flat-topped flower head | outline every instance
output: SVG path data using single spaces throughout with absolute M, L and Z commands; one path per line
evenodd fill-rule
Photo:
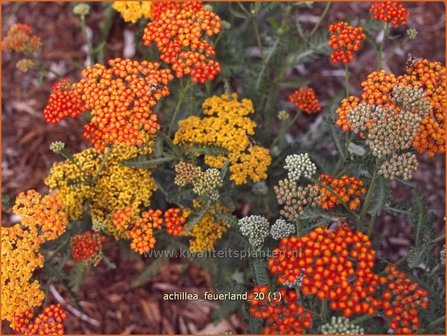
M 2 49 L 5 51 L 14 51 L 19 53 L 26 52 L 34 52 L 40 49 L 41 45 L 41 41 L 40 37 L 32 34 L 32 29 L 28 24 L 17 23 L 12 26 L 5 37 L 2 42 Z
M 361 47 L 363 41 L 366 37 L 362 27 L 358 27 L 352 26 L 346 22 L 339 22 L 330 25 L 328 29 L 330 36 L 328 44 L 333 51 L 331 55 L 331 62 L 334 63 L 342 62 L 343 63 L 350 63 L 353 59 L 355 54 Z
M 309 114 L 320 112 L 321 108 L 317 97 L 314 90 L 308 87 L 301 87 L 288 96 L 288 100 L 299 109 Z
M 295 154 L 287 156 L 285 160 L 285 164 L 284 169 L 288 170 L 288 175 L 289 179 L 294 180 L 299 180 L 303 176 L 308 179 L 312 179 L 316 171 L 316 167 L 309 157 L 308 153 L 301 154 Z
M 56 83 L 52 88 L 48 103 L 44 110 L 44 117 L 47 122 L 55 124 L 60 122 L 61 119 L 69 116 L 75 118 L 77 117 L 86 110 L 80 97 L 74 89 L 74 85 L 66 78 Z
M 377 1 L 372 4 L 369 10 L 371 15 L 371 18 L 391 23 L 394 27 L 405 26 L 407 23 L 410 15 L 407 9 L 398 1 Z
M 74 258 L 76 262 L 86 261 L 86 262 L 95 266 L 100 259 L 101 258 L 96 257 L 101 254 L 104 243 L 106 238 L 98 233 L 96 232 L 89 231 L 73 236 L 70 241 L 73 258 Z
M 251 245 L 255 248 L 261 247 L 263 245 L 264 241 L 269 234 L 270 225 L 268 220 L 265 217 L 257 215 L 252 215 L 240 219 L 238 223 L 240 231 L 242 235 L 247 237 Z

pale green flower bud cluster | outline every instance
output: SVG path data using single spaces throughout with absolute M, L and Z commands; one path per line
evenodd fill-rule
M 219 194 L 218 189 L 223 186 L 223 181 L 221 176 L 220 171 L 214 168 L 209 168 L 205 172 L 201 172 L 193 182 L 193 190 L 197 195 L 211 198 L 212 200 L 216 200 L 219 198 Z
M 34 61 L 30 59 L 27 58 L 19 60 L 16 64 L 16 68 L 20 71 L 24 73 L 28 72 L 33 66 L 34 65 Z
M 431 105 L 425 98 L 425 94 L 422 88 L 412 87 L 398 86 L 393 89 L 392 94 L 392 98 L 393 102 L 397 104 L 404 112 L 417 114 L 422 117 L 427 116 L 431 110 Z
M 322 334 L 327 335 L 364 335 L 364 329 L 359 326 L 352 324 L 347 318 L 343 317 L 337 317 L 333 316 L 330 323 L 325 324 L 321 326 L 321 330 Z
M 265 239 L 269 234 L 269 229 L 270 225 L 268 221 L 265 217 L 257 215 L 252 215 L 240 219 L 238 223 L 240 228 L 242 235 L 248 238 L 250 244 L 255 248 L 257 248 L 263 245 Z
M 277 240 L 290 236 L 290 235 L 295 233 L 295 227 L 293 224 L 289 223 L 282 219 L 279 219 L 271 226 L 270 231 L 270 235 L 271 235 L 273 239 Z
M 295 154 L 287 156 L 285 160 L 286 164 L 284 167 L 288 171 L 288 175 L 289 179 L 294 180 L 299 180 L 302 175 L 306 178 L 311 178 L 315 175 L 316 171 L 316 167 L 314 163 L 310 159 L 309 155 L 306 153 L 302 154 Z
M 221 176 L 220 171 L 214 168 L 210 168 L 203 172 L 200 167 L 196 166 L 195 164 L 181 161 L 175 165 L 176 176 L 174 181 L 176 185 L 184 187 L 188 185 L 193 185 L 193 192 L 200 196 L 206 197 L 216 201 L 219 197 L 218 189 L 223 186 L 223 180 Z
M 412 113 L 399 112 L 392 109 L 384 108 L 380 106 L 361 104 L 349 112 L 347 117 L 352 129 L 355 133 L 366 132 L 366 143 L 371 148 L 373 156 L 380 157 L 394 154 L 396 151 L 408 149 L 411 145 L 412 141 L 418 132 L 421 119 L 419 115 Z
M 280 214 L 286 218 L 292 221 L 298 218 L 304 211 L 307 206 L 314 207 L 320 203 L 321 198 L 321 194 L 318 186 L 315 185 L 299 186 L 295 180 L 285 179 L 279 181 L 278 185 L 274 187 L 277 199 L 279 205 L 283 205 L 283 209 L 280 210 Z
M 442 265 L 445 265 L 446 259 L 446 253 L 445 246 L 444 246 L 440 253 L 440 260 Z
M 279 112 L 277 117 L 280 121 L 284 121 L 288 119 L 289 117 L 289 115 L 287 111 L 283 110 Z
M 107 227 L 107 224 L 104 222 L 99 221 L 95 219 L 92 219 L 92 230 L 96 232 L 106 231 Z
M 418 164 L 417 158 L 415 154 L 408 152 L 400 155 L 394 154 L 386 161 L 382 164 L 379 170 L 379 174 L 390 180 L 394 180 L 398 177 L 402 177 L 402 179 L 407 180 L 412 178 L 413 172 L 417 170 Z
M 406 34 L 409 40 L 410 39 L 414 39 L 416 38 L 418 33 L 416 29 L 415 28 L 411 28 L 406 30 Z
M 90 6 L 87 4 L 82 3 L 77 5 L 73 8 L 73 13 L 78 16 L 84 17 L 88 15 L 90 10 Z
M 64 149 L 65 147 L 65 143 L 61 141 L 56 141 L 52 143 L 51 143 L 49 147 L 50 150 L 57 154 L 61 153 Z

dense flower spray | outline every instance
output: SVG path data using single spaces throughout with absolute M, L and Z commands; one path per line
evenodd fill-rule
M 144 32 L 143 41 L 145 45 L 149 46 L 154 42 L 160 52 L 160 57 L 162 61 L 170 65 L 177 77 L 191 76 L 192 81 L 200 83 L 214 79 L 221 69 L 220 64 L 212 58 L 215 56 L 215 50 L 205 38 L 205 36 L 211 36 L 217 34 L 221 30 L 220 18 L 206 8 L 200 2 L 184 1 L 169 5 L 158 12 L 153 21 L 149 22 Z
M 90 264 L 95 265 L 101 260 L 101 256 L 102 248 L 104 244 L 106 237 L 101 235 L 96 232 L 87 231 L 87 232 L 73 236 L 70 241 L 71 244 L 72 254 L 76 262 L 85 261 Z
M 21 223 L 10 227 L 3 227 L 1 239 L 2 261 L 1 286 L 2 317 L 12 322 L 17 317 L 41 305 L 44 295 L 37 281 L 32 279 L 35 269 L 43 267 L 44 256 L 39 253 L 40 246 L 46 242 L 58 238 L 65 230 L 67 223 L 67 216 L 61 211 L 62 207 L 61 201 L 54 195 L 40 197 L 42 196 L 35 191 L 31 190 L 18 195 L 13 210 L 21 219 Z
M 26 336 L 31 335 L 57 336 L 64 334 L 64 328 L 62 322 L 67 318 L 67 313 L 62 308 L 60 304 L 55 305 L 51 305 L 47 307 L 38 315 L 33 319 L 33 315 L 31 311 L 25 313 L 16 317 L 12 324 L 12 329 Z
M 366 37 L 362 27 L 355 27 L 346 22 L 339 22 L 333 24 L 329 26 L 329 30 L 330 36 L 328 44 L 332 48 L 333 52 L 331 55 L 331 61 L 334 63 L 342 62 L 346 64 L 351 62 L 354 58 L 354 54 L 360 49 L 362 42 Z
M 204 117 L 191 116 L 179 122 L 179 128 L 175 135 L 174 143 L 191 145 L 197 144 L 223 147 L 229 154 L 214 156 L 205 154 L 205 163 L 214 168 L 222 168 L 227 160 L 229 160 L 230 179 L 239 185 L 247 183 L 249 179 L 255 182 L 265 179 L 267 175 L 267 169 L 271 162 L 269 150 L 263 147 L 251 144 L 251 140 L 249 136 L 254 134 L 256 123 L 247 116 L 254 113 L 252 102 L 248 99 L 239 100 L 236 94 L 229 95 L 225 94 L 221 96 L 214 96 L 205 100 L 202 106 Z
M 112 4 L 113 9 L 114 9 L 120 13 L 124 21 L 134 23 L 141 18 L 152 18 L 152 1 L 114 1 L 113 6 Z
M 319 102 L 313 89 L 306 87 L 301 87 L 288 96 L 288 100 L 299 109 L 309 114 L 320 112 L 321 108 Z
M 391 23 L 395 27 L 403 26 L 406 25 L 409 18 L 409 13 L 407 9 L 402 4 L 397 1 L 377 1 L 372 4 L 369 10 L 371 15 L 371 18 Z
M 320 174 L 320 182 L 324 185 L 332 189 L 333 192 L 323 187 L 319 188 L 322 195 L 321 202 L 322 209 L 330 209 L 337 205 L 341 204 L 340 199 L 344 201 L 348 205 L 350 209 L 356 209 L 360 203 L 360 199 L 359 197 L 365 194 L 366 190 L 363 185 L 364 182 L 354 177 L 344 176 L 338 178 L 334 178 L 328 174 Z
M 6 36 L 2 42 L 2 49 L 5 51 L 14 51 L 19 53 L 26 52 L 34 52 L 40 49 L 41 45 L 41 41 L 40 37 L 32 34 L 32 29 L 28 24 L 17 23 L 12 26 L 8 32 Z
M 82 101 L 75 91 L 73 89 L 73 84 L 67 79 L 63 79 L 55 84 L 52 88 L 52 91 L 47 105 L 44 110 L 44 117 L 47 122 L 56 124 L 62 119 L 69 116 L 74 118 L 78 117 L 81 113 L 85 111 Z

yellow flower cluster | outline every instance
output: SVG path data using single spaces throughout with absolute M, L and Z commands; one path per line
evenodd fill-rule
M 129 208 L 133 216 L 139 214 L 140 206 L 148 206 L 153 192 L 156 188 L 155 182 L 147 169 L 125 167 L 120 162 L 140 154 L 148 154 L 153 150 L 149 145 L 139 148 L 132 146 L 119 145 L 108 149 L 103 153 L 93 148 L 87 149 L 73 156 L 74 162 L 69 160 L 54 164 L 45 182 L 51 190 L 55 190 L 63 203 L 64 210 L 71 219 L 79 218 L 82 214 L 84 202 L 88 200 L 93 222 L 100 223 L 99 227 L 105 227 L 111 233 L 115 234 L 112 218 L 115 211 L 124 208 Z
M 35 269 L 43 267 L 44 256 L 38 252 L 42 243 L 58 238 L 65 231 L 67 223 L 67 216 L 61 210 L 62 204 L 55 195 L 41 197 L 36 191 L 31 190 L 25 193 L 21 193 L 17 198 L 13 210 L 21 219 L 21 223 L 10 227 L 3 227 L 1 238 L 1 254 L 2 258 L 1 287 L 2 318 L 12 321 L 16 317 L 36 307 L 40 306 L 44 298 L 44 294 L 40 288 L 37 280 L 31 281 Z
M 213 209 L 208 210 L 198 223 L 187 233 L 181 234 L 192 238 L 189 240 L 189 250 L 194 253 L 212 251 L 218 239 L 220 239 L 229 227 L 228 223 L 224 221 L 219 221 L 216 217 L 216 212 L 227 212 L 228 210 L 218 203 L 217 206 Z M 189 216 L 191 210 L 183 209 L 184 216 Z M 197 209 L 200 205 L 195 200 L 194 204 Z
M 256 123 L 247 117 L 254 112 L 252 101 L 248 99 L 243 99 L 239 102 L 237 94 L 230 95 L 214 96 L 205 100 L 202 106 L 204 117 L 191 116 L 186 119 L 179 122 L 179 128 L 175 135 L 174 144 L 186 144 L 191 145 L 196 144 L 218 146 L 227 150 L 229 154 L 217 156 L 205 155 L 205 163 L 211 167 L 218 168 L 222 168 L 227 158 L 230 163 L 231 180 L 238 185 L 247 183 L 250 178 L 253 182 L 257 182 L 267 177 L 267 169 L 271 162 L 269 150 L 260 146 L 255 146 L 251 145 L 249 136 L 254 134 Z
M 134 23 L 138 20 L 143 17 L 148 18 L 152 18 L 152 1 L 115 1 L 112 6 L 116 11 L 120 13 L 124 21 Z

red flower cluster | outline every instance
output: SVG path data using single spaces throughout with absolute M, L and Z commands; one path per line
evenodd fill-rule
M 89 261 L 93 257 L 101 252 L 103 246 L 106 238 L 98 233 L 90 231 L 88 231 L 81 234 L 76 235 L 72 237 L 70 242 L 71 244 L 72 254 L 76 262 L 85 261 Z
M 168 233 L 174 236 L 179 236 L 183 231 L 184 227 L 186 223 L 186 218 L 183 214 L 181 209 L 177 208 L 169 208 L 164 214 L 164 219 L 167 230 Z
M 348 204 L 349 208 L 353 210 L 357 208 L 360 203 L 360 199 L 359 197 L 365 194 L 366 190 L 362 181 L 354 177 L 350 177 L 345 175 L 340 178 L 334 178 L 327 174 L 320 174 L 320 182 L 324 185 L 330 187 L 344 202 Z M 341 204 L 339 200 L 332 192 L 322 187 L 320 189 L 321 195 L 322 193 L 321 205 L 323 209 L 330 209 L 337 205 Z
M 91 122 L 85 126 L 84 134 L 94 145 L 98 150 L 104 150 L 107 144 L 119 143 L 129 145 L 141 145 L 148 140 L 149 136 L 155 134 L 160 128 L 157 118 L 152 109 L 162 97 L 169 95 L 167 84 L 174 78 L 168 69 L 159 70 L 159 64 L 146 61 L 139 62 L 127 59 L 118 59 L 109 60 L 109 67 L 98 64 L 83 71 L 83 79 L 76 86 L 76 92 L 85 104 L 85 108 L 91 110 L 92 118 Z
M 250 311 L 255 318 L 261 318 L 267 320 L 263 331 L 265 335 L 284 334 L 301 335 L 306 330 L 311 329 L 313 314 L 305 309 L 297 303 L 297 294 L 295 290 L 288 290 L 281 288 L 278 292 L 281 298 L 279 299 L 270 301 L 268 297 L 268 286 L 257 286 L 248 294 L 248 299 L 251 303 Z
M 288 96 L 288 100 L 293 104 L 299 109 L 309 114 L 319 112 L 321 109 L 319 102 L 317 98 L 314 90 L 308 87 L 301 87 Z
M 142 217 L 137 219 L 130 228 L 128 232 L 129 238 L 132 240 L 130 245 L 133 250 L 141 254 L 145 253 L 152 249 L 155 246 L 156 240 L 154 236 L 154 229 L 161 229 L 163 220 L 162 219 L 162 211 L 150 209 L 142 215 Z
M 45 308 L 41 314 L 39 314 L 32 322 L 31 320 L 33 316 L 32 312 L 28 312 L 20 316 L 15 318 L 11 325 L 15 331 L 24 335 L 41 335 L 50 336 L 63 335 L 64 333 L 63 320 L 65 320 L 67 316 L 66 312 L 62 309 L 60 304 L 55 305 L 51 305 Z
M 388 272 L 386 279 L 385 289 L 382 295 L 382 307 L 385 316 L 391 319 L 390 326 L 394 333 L 409 334 L 413 333 L 419 329 L 419 323 L 418 308 L 428 309 L 429 297 L 428 292 L 415 283 L 401 271 L 397 270 L 395 266 L 391 265 L 386 268 Z
M 32 34 L 32 29 L 29 25 L 25 24 L 14 24 L 8 32 L 6 36 L 2 42 L 2 49 L 5 51 L 28 52 L 34 52 L 38 50 L 41 46 L 41 41 L 39 37 Z
M 371 6 L 369 10 L 370 10 L 371 18 L 391 23 L 395 27 L 399 27 L 399 25 L 406 25 L 409 18 L 409 13 L 407 9 L 401 4 L 397 1 L 382 1 L 378 2 L 374 2 Z
M 73 89 L 73 85 L 69 79 L 63 79 L 55 84 L 52 88 L 52 92 L 49 98 L 48 103 L 44 110 L 44 117 L 47 122 L 50 123 L 56 124 L 62 119 L 68 116 L 75 117 L 79 116 L 84 110 L 83 104 L 80 98 Z
M 193 82 L 203 83 L 208 79 L 213 80 L 222 68 L 216 60 L 212 59 L 215 55 L 215 51 L 211 44 L 203 37 L 218 34 L 221 28 L 219 17 L 202 6 L 201 2 L 187 2 L 170 3 L 162 2 L 157 6 L 167 5 L 163 11 L 159 6 L 154 13 L 154 20 L 149 23 L 145 29 L 143 39 L 144 44 L 149 46 L 154 42 L 160 52 L 160 57 L 163 62 L 170 64 L 177 77 L 181 78 L 186 75 L 190 75 Z
M 330 25 L 328 30 L 330 34 L 329 43 L 328 41 L 329 46 L 333 49 L 333 53 L 331 55 L 331 61 L 334 63 L 342 62 L 344 63 L 348 63 L 352 61 L 355 53 L 360 49 L 362 41 L 367 37 L 364 33 L 363 28 L 359 27 L 355 27 L 346 22 L 338 22 Z
M 373 315 L 382 312 L 387 317 L 391 318 L 390 327 L 397 333 L 408 333 L 417 329 L 419 324 L 418 308 L 426 309 L 428 305 L 428 293 L 392 265 L 387 267 L 388 273 L 384 278 L 374 273 L 376 255 L 367 236 L 359 231 L 351 231 L 345 224 L 332 230 L 327 228 L 318 228 L 299 238 L 292 236 L 282 239 L 279 245 L 273 252 L 274 256 L 268 261 L 270 272 L 277 275 L 279 284 L 296 282 L 297 278 L 301 278 L 301 293 L 305 296 L 314 295 L 321 300 L 328 300 L 331 310 L 340 310 L 345 317 L 361 314 Z

